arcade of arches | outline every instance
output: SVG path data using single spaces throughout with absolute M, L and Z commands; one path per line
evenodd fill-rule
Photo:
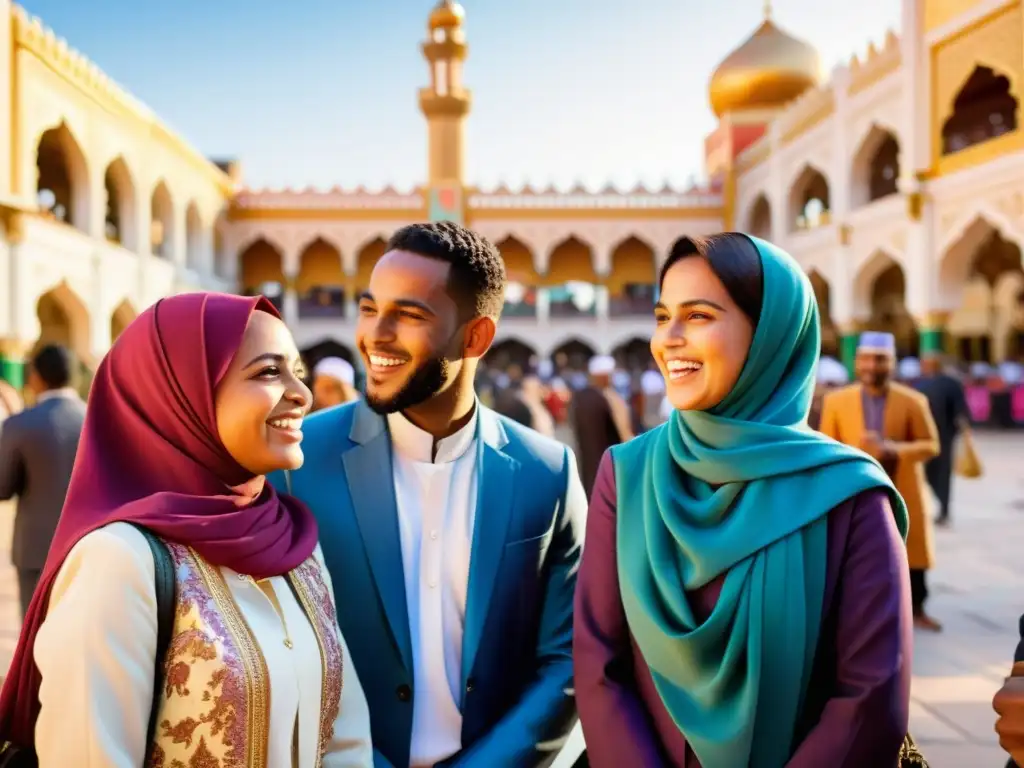
M 60 124 L 41 133 L 36 149 L 36 199 L 41 215 L 134 252 L 146 252 L 168 259 L 174 258 L 178 244 L 174 241 L 176 205 L 183 206 L 185 226 L 184 255 L 186 265 L 194 270 L 202 267 L 201 256 L 205 244 L 204 230 L 213 227 L 202 222 L 196 201 L 175 201 L 167 184 L 161 180 L 156 183 L 149 197 L 149 232 L 139 232 L 139 206 L 144 204 L 144 193 L 139 188 L 123 156 L 119 155 L 109 162 L 103 172 L 103 185 L 96 202 L 103 210 L 101 232 L 91 232 L 93 203 L 88 163 L 79 144 L 66 124 Z M 225 277 L 229 272 L 219 258 L 214 260 L 215 273 Z M 216 248 L 219 232 L 212 232 L 216 252 L 220 255 L 220 249 Z
M 571 237 L 556 246 L 551 252 L 547 272 L 538 274 L 534 255 L 524 243 L 511 235 L 497 244 L 505 261 L 508 283 L 504 316 L 509 317 L 585 317 L 605 314 L 613 317 L 650 316 L 654 305 L 657 258 L 651 246 L 634 236 L 625 239 L 612 250 L 610 274 L 602 278 L 595 270 L 593 249 L 579 238 Z M 363 246 L 357 255 L 355 275 L 345 275 L 341 252 L 334 246 L 319 237 L 302 249 L 298 262 L 298 275 L 285 275 L 282 251 L 267 239 L 261 238 L 248 245 L 239 257 L 240 280 L 245 294 L 264 294 L 282 310 L 288 290 L 294 290 L 300 318 L 354 318 L 356 298 L 367 287 L 374 266 L 386 248 L 384 239 L 378 238 Z
M 857 208 L 898 193 L 899 163 L 900 146 L 892 131 L 873 125 L 855 153 L 851 170 L 851 206 Z M 791 185 L 788 200 L 788 226 L 792 233 L 826 225 L 831 221 L 831 192 L 828 180 L 822 172 L 809 165 L 804 167 Z M 745 231 L 757 237 L 772 239 L 772 209 L 767 196 L 762 192 L 756 197 L 747 214 Z

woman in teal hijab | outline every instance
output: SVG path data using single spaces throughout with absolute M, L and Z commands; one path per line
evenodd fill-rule
M 912 622 L 905 547 L 907 511 L 886 474 L 874 459 L 812 431 L 805 423 L 813 395 L 820 340 L 818 308 L 808 279 L 788 254 L 762 240 L 730 232 L 703 240 L 684 238 L 676 243 L 661 272 L 651 351 L 661 370 L 674 411 L 666 423 L 605 454 L 592 497 L 575 608 L 576 693 L 590 764 L 596 768 L 675 766 L 682 768 L 884 768 L 897 766 L 908 723 Z

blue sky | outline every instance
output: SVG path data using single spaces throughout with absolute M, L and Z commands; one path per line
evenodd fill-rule
M 419 48 L 432 0 L 32 0 L 21 3 L 155 111 L 172 127 L 208 155 L 239 158 L 248 186 L 411 186 L 423 180 L 426 170 L 426 128 L 416 102 L 417 89 L 429 81 Z M 464 0 L 470 49 L 465 78 L 475 97 L 467 134 L 467 181 L 488 186 L 501 182 L 568 185 L 578 180 L 590 186 L 682 183 L 701 174 L 703 137 L 715 126 L 705 87 L 714 65 L 754 29 L 762 17 L 762 0 Z M 772 16 L 781 27 L 817 45 L 828 69 L 899 26 L 900 0 L 864 0 L 838 4 L 825 0 L 775 0 Z

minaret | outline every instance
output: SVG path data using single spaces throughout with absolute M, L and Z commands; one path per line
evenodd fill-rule
M 471 93 L 462 86 L 462 70 L 467 51 L 463 26 L 465 15 L 463 8 L 453 0 L 440 0 L 430 15 L 428 26 L 429 37 L 421 47 L 430 67 L 431 86 L 420 90 L 419 99 L 421 109 L 427 121 L 428 137 L 428 177 L 427 184 L 429 213 L 432 220 L 452 220 L 461 222 L 463 218 L 464 138 L 465 121 L 471 107 Z

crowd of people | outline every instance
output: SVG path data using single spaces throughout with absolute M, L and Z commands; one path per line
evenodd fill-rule
M 267 299 L 207 293 L 169 297 L 148 308 L 122 333 L 97 369 L 86 404 L 72 390 L 67 350 L 46 346 L 31 360 L 29 386 L 36 404 L 0 423 L 0 498 L 19 497 L 14 548 L 25 621 L 0 700 L 0 766 L 111 768 L 187 765 L 395 768 L 581 765 L 704 768 L 926 765 L 908 732 L 913 631 L 941 629 L 925 611 L 932 525 L 924 467 L 942 456 L 963 420 L 963 408 L 930 361 L 916 389 L 896 382 L 893 337 L 865 332 L 858 347 L 855 384 L 842 386 L 819 360 L 820 320 L 811 284 L 793 258 L 766 241 L 735 233 L 677 240 L 661 270 L 651 338 L 652 367 L 624 377 L 611 357 L 591 357 L 585 371 L 483 371 L 500 319 L 507 275 L 496 246 L 468 228 L 445 222 L 405 226 L 392 236 L 361 297 L 355 342 L 366 374 L 361 392 L 351 362 L 327 357 L 308 372 L 287 326 Z M 998 701 L 1005 734 L 1024 724 L 1024 697 L 1007 688 Z

